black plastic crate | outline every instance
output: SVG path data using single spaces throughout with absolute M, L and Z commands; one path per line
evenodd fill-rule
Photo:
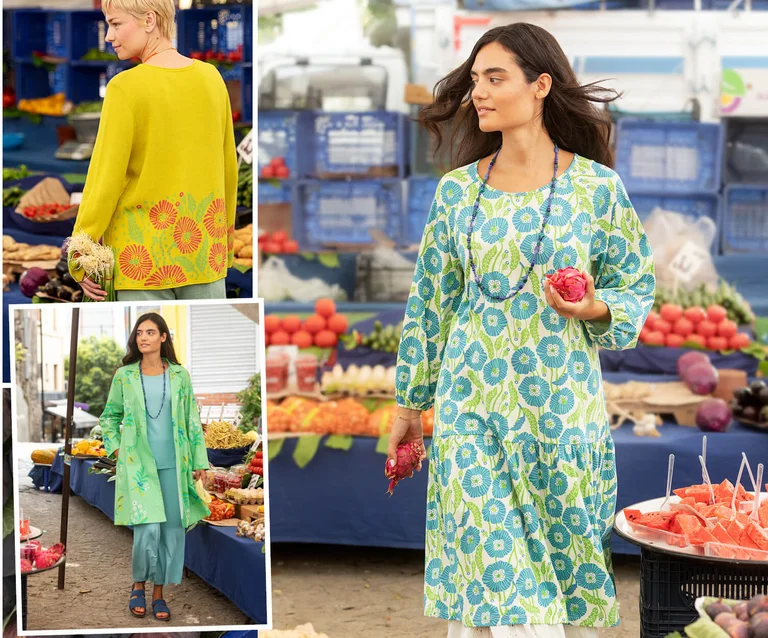
M 640 596 L 641 638 L 663 638 L 676 631 L 682 631 L 699 616 L 694 607 L 697 597 L 720 597 L 728 599 L 745 600 L 755 595 L 768 593 L 768 570 L 764 565 L 736 564 L 675 556 L 643 549 L 641 553 Z

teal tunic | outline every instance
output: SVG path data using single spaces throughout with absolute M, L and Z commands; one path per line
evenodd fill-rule
M 173 435 L 170 393 L 170 382 L 169 373 L 167 369 L 163 375 L 148 376 L 144 375 L 143 380 L 147 406 L 147 439 L 158 470 L 167 469 L 172 469 L 176 467 L 176 459 Z M 165 383 L 165 399 L 160 410 L 163 393 L 164 381 Z M 157 415 L 156 419 L 151 415 Z

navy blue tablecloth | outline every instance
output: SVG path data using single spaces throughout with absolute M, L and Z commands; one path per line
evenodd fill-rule
M 622 372 L 644 374 L 659 374 L 676 375 L 678 358 L 691 349 L 683 348 L 653 347 L 639 344 L 634 350 L 618 351 L 599 350 L 601 367 L 604 372 Z M 744 371 L 751 377 L 756 375 L 759 362 L 755 357 L 739 352 L 726 355 L 719 352 L 706 352 L 710 359 L 713 366 L 719 369 L 731 369 Z
M 55 154 L 59 146 L 56 131 L 57 126 L 67 125 L 66 117 L 52 117 L 44 116 L 41 124 L 33 124 L 24 118 L 13 119 L 3 118 L 4 133 L 22 133 L 26 136 L 24 144 L 20 149 L 3 152 L 3 166 L 7 167 L 25 165 L 31 170 L 55 173 L 87 173 L 90 160 L 60 160 L 55 158 Z
M 250 446 L 234 449 L 207 449 L 208 460 L 212 467 L 229 468 L 235 465 L 242 464 L 244 459 L 250 449 Z
M 275 542 L 320 543 L 411 548 L 424 548 L 427 475 L 427 464 L 414 478 L 400 483 L 393 497 L 386 495 L 387 481 L 383 475 L 384 455 L 376 453 L 376 439 L 356 438 L 349 452 L 321 447 L 306 468 L 299 469 L 291 457 L 297 441 L 287 439 L 279 455 L 269 462 L 271 538 Z M 613 432 L 619 485 L 617 507 L 621 509 L 638 502 L 665 495 L 668 455 L 675 453 L 674 488 L 702 482 L 698 456 L 701 452 L 703 434 L 698 429 L 667 423 L 661 428 L 662 436 L 658 438 L 636 437 L 628 424 Z M 768 462 L 768 435 L 734 424 L 727 434 L 709 435 L 707 459 L 708 470 L 713 481 L 736 480 L 742 451 L 746 451 L 754 468 L 758 462 Z M 614 536 L 614 552 L 627 554 L 639 553 L 639 549 Z

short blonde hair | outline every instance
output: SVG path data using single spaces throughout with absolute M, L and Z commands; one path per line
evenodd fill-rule
M 153 11 L 156 15 L 157 27 L 163 37 L 173 39 L 175 28 L 175 4 L 174 0 L 103 0 L 102 5 L 102 11 L 106 13 L 113 10 L 122 11 L 131 15 L 142 23 L 146 12 Z

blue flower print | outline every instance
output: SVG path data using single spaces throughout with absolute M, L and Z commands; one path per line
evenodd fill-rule
M 486 221 L 482 228 L 481 235 L 483 241 L 492 244 L 503 238 L 508 234 L 509 224 L 504 218 L 496 217 Z
M 627 256 L 621 268 L 623 272 L 628 275 L 632 275 L 636 274 L 639 270 L 641 266 L 641 260 L 635 253 L 631 253 L 627 255 Z
M 447 344 L 446 353 L 450 358 L 457 358 L 462 355 L 466 346 L 467 339 L 466 334 L 463 330 L 457 329 L 452 334 Z
M 601 257 L 607 248 L 608 242 L 607 236 L 604 231 L 600 230 L 596 230 L 593 235 L 591 242 L 591 255 Z
M 572 208 L 568 201 L 558 197 L 554 197 L 551 205 L 550 214 L 548 225 L 554 227 L 562 227 L 568 224 L 572 216 Z M 541 215 L 545 214 L 547 205 L 547 201 L 545 200 L 540 209 Z
M 478 446 L 485 455 L 489 457 L 495 457 L 501 449 L 499 441 L 494 434 L 494 433 L 486 429 L 484 434 L 478 438 L 477 443 Z
M 508 460 L 508 467 L 510 478 L 513 481 L 519 480 L 520 476 L 519 472 L 520 462 L 518 455 L 512 455 Z M 535 441 L 529 444 L 535 447 L 536 445 Z
M 440 252 L 435 247 L 430 247 L 424 252 L 423 259 L 425 270 L 432 275 L 438 275 L 442 273 L 443 269 L 443 260 Z
M 551 307 L 547 306 L 542 312 L 540 316 L 543 324 L 546 329 L 551 332 L 556 333 L 562 332 L 565 328 L 567 324 L 567 320 L 561 316 Z
M 608 240 L 608 247 L 606 252 L 605 263 L 610 265 L 614 265 L 618 266 L 625 259 L 627 252 L 627 241 L 621 236 L 611 235 Z
M 604 590 L 607 596 L 611 597 L 615 596 L 615 585 L 612 578 L 609 576 L 606 580 L 604 586 Z
M 646 258 L 650 257 L 652 253 L 649 241 L 645 233 L 641 238 L 639 243 L 640 251 L 642 257 Z
M 563 269 L 569 267 L 577 267 L 578 261 L 578 256 L 576 250 L 569 246 L 560 250 L 555 254 L 554 261 L 554 265 L 555 269 Z
M 570 558 L 566 554 L 559 552 L 555 552 L 550 557 L 552 563 L 557 577 L 560 581 L 567 581 L 573 574 L 573 564 Z
M 487 308 L 483 314 L 483 328 L 490 337 L 495 337 L 501 334 L 507 326 L 507 320 L 504 314 L 501 310 L 494 308 Z
M 430 390 L 428 386 L 423 385 L 419 385 L 413 387 L 409 390 L 407 395 L 410 402 L 414 404 L 421 404 L 425 403 L 428 399 L 430 394 Z
M 569 356 L 568 361 L 568 374 L 573 380 L 581 383 L 587 380 L 591 371 L 591 365 L 587 353 L 579 350 L 573 350 Z
M 504 522 L 505 528 L 513 538 L 522 538 L 524 535 L 524 519 L 522 513 L 519 509 L 513 509 L 508 512 Z
M 532 538 L 527 538 L 527 544 L 528 552 L 532 560 L 536 562 L 541 562 L 543 558 L 546 553 L 546 549 L 543 544 L 539 541 Z
M 514 583 L 514 569 L 507 563 L 499 561 L 486 566 L 483 576 L 483 582 L 489 590 L 495 593 L 500 593 L 506 591 Z
M 512 359 L 512 368 L 519 374 L 528 374 L 534 371 L 537 366 L 537 359 L 535 354 L 529 347 L 522 347 L 514 352 Z
M 610 211 L 612 197 L 610 191 L 607 186 L 601 184 L 595 191 L 593 198 L 594 215 L 598 218 L 604 217 Z
M 565 445 L 574 446 L 583 446 L 586 442 L 584 435 L 580 428 L 573 427 L 575 428 L 570 428 L 564 431 L 562 435 L 562 440 Z
M 440 558 L 435 558 L 430 561 L 427 566 L 425 572 L 425 579 L 428 584 L 434 586 L 439 585 L 442 572 L 442 566 Z
M 483 369 L 488 357 L 482 345 L 478 342 L 474 342 L 468 349 L 465 354 L 464 360 L 468 367 L 475 371 L 479 371 Z
M 435 361 L 437 357 L 437 344 L 433 341 L 427 342 L 427 357 L 428 361 Z M 436 387 L 436 381 L 435 384 Z
M 586 563 L 580 565 L 577 570 L 576 577 L 576 581 L 579 586 L 585 589 L 592 591 L 600 589 L 603 585 L 607 577 L 606 573 L 594 563 Z
M 557 439 L 563 430 L 562 420 L 558 416 L 552 412 L 546 412 L 540 416 L 538 423 L 539 429 L 543 435 L 551 439 Z
M 422 299 L 430 299 L 434 296 L 435 292 L 435 288 L 433 282 L 429 278 L 425 277 L 419 281 L 417 288 L 418 293 Z
M 402 389 L 406 388 L 410 386 L 411 380 L 410 367 L 402 365 L 396 368 L 396 384 L 398 388 Z
M 439 519 L 437 511 L 437 504 L 433 501 L 429 501 L 427 505 L 427 510 L 426 523 L 427 529 L 435 530 L 439 528 Z
M 514 318 L 521 320 L 527 320 L 534 316 L 538 309 L 538 303 L 535 295 L 528 292 L 524 292 L 516 295 L 511 304 L 511 313 Z
M 522 233 L 526 233 L 539 229 L 541 222 L 541 218 L 536 210 L 535 209 L 528 207 L 517 210 L 512 217 L 512 223 L 516 230 Z
M 568 620 L 572 623 L 582 618 L 586 613 L 587 609 L 586 602 L 579 596 L 568 598 L 567 607 Z
M 445 205 L 449 206 L 453 206 L 457 204 L 461 201 L 463 194 L 463 190 L 460 184 L 451 179 L 447 179 L 441 184 L 440 194 L 441 198 Z
M 545 490 L 549 482 L 549 468 L 540 462 L 533 467 L 529 475 L 529 479 L 534 489 Z
M 472 436 L 475 435 L 482 436 L 485 432 L 486 428 L 484 419 L 476 413 L 472 412 L 466 412 L 461 414 L 460 414 L 456 422 L 456 429 L 459 434 Z
M 460 376 L 455 378 L 452 386 L 450 395 L 452 400 L 459 402 L 469 398 L 473 392 L 473 388 L 470 382 L 466 377 Z
M 497 530 L 488 535 L 488 539 L 484 545 L 485 552 L 492 558 L 502 558 L 506 557 L 511 553 L 513 546 L 513 541 L 511 536 L 507 531 L 501 530 Z
M 493 480 L 492 487 L 492 493 L 495 498 L 503 499 L 508 498 L 511 494 L 511 479 L 508 472 L 502 472 Z
M 561 388 L 552 395 L 550 402 L 550 409 L 555 413 L 561 415 L 569 414 L 572 410 L 575 404 L 575 397 L 573 391 L 568 388 Z
M 602 504 L 600 510 L 600 519 L 603 521 L 608 521 L 614 516 L 615 512 L 615 498 L 608 497 Z
M 563 508 L 561 501 L 552 494 L 548 494 L 545 498 L 545 508 L 547 513 L 550 517 L 555 519 L 559 518 L 562 514 Z
M 508 295 L 510 290 L 510 285 L 508 279 L 501 273 L 497 271 L 491 271 L 491 272 L 484 274 L 481 279 L 483 291 L 495 298 L 504 297 Z
M 483 377 L 486 383 L 493 387 L 506 379 L 508 370 L 508 363 L 503 359 L 497 358 L 487 362 L 483 369 Z
M 543 337 L 537 346 L 537 353 L 544 366 L 551 368 L 559 368 L 565 365 L 566 359 L 566 348 L 562 339 L 557 336 Z
M 440 286 L 441 290 L 444 295 L 449 295 L 456 291 L 460 289 L 461 284 L 455 272 L 449 272 L 443 276 L 440 281 Z
M 444 488 L 448 486 L 451 478 L 452 464 L 450 459 L 446 458 L 440 462 L 439 473 L 441 483 Z
M 407 337 L 400 342 L 399 351 L 399 355 L 400 359 L 411 365 L 415 365 L 424 360 L 424 350 L 421 341 L 415 337 Z
M 557 589 L 554 583 L 548 582 L 540 584 L 538 588 L 538 596 L 537 596 L 539 605 L 544 608 L 549 606 L 555 599 Z
M 477 451 L 474 445 L 470 443 L 465 443 L 460 446 L 455 455 L 455 461 L 458 468 L 462 469 L 466 469 L 476 463 L 477 455 Z
M 538 233 L 526 235 L 520 246 L 521 253 L 525 256 L 529 263 L 533 262 L 535 249 L 538 244 Z M 552 257 L 554 253 L 554 243 L 549 237 L 545 236 L 542 242 L 538 256 L 536 260 L 537 265 L 542 266 L 548 262 Z
M 441 416 L 441 421 L 447 425 L 453 425 L 458 415 L 458 407 L 454 402 L 445 400 L 441 405 L 439 412 Z
M 550 392 L 549 384 L 542 378 L 537 376 L 527 376 L 520 385 L 520 392 L 525 402 L 532 406 L 539 407 L 544 406 L 549 398 Z
M 496 437 L 499 441 L 505 439 L 508 433 L 508 422 L 506 417 L 496 412 L 491 412 L 486 419 L 486 426 Z
M 441 252 L 449 252 L 449 237 L 447 224 L 443 221 L 439 221 L 434 225 L 433 236 L 437 247 Z
M 527 613 L 522 607 L 516 606 L 509 609 L 502 619 L 502 625 L 517 625 L 519 624 L 523 625 L 528 623 Z
M 600 379 L 599 378 L 599 374 L 597 370 L 593 370 L 590 374 L 588 381 L 588 390 L 591 395 L 596 395 L 598 391 Z
M 496 607 L 487 603 L 478 608 L 473 617 L 473 622 L 475 626 L 494 626 L 498 624 L 500 618 L 500 614 Z
M 490 474 L 489 470 L 483 467 L 476 467 L 469 470 L 464 476 L 462 483 L 463 490 L 471 498 L 479 498 L 485 495 L 489 490 L 491 482 Z
M 529 598 L 535 595 L 537 591 L 537 583 L 533 571 L 529 568 L 525 568 L 520 573 L 516 582 L 516 586 L 520 594 L 525 598 Z
M 443 527 L 446 537 L 447 541 L 450 543 L 454 543 L 456 534 L 456 523 L 454 517 L 451 513 L 445 513 L 443 519 Z
M 633 287 L 634 292 L 640 295 L 649 295 L 655 291 L 655 278 L 651 275 L 642 275 L 637 281 Z
M 563 496 L 567 490 L 568 484 L 567 476 L 561 470 L 557 470 L 552 472 L 549 483 L 549 488 L 552 494 L 556 496 Z
M 447 564 L 446 568 L 450 573 L 454 574 L 458 572 L 458 555 L 456 549 L 452 548 L 446 548 L 445 552 L 447 557 Z
M 524 432 L 515 437 L 514 442 L 521 447 L 520 448 L 523 458 L 526 463 L 533 463 L 537 461 L 539 456 L 539 444 L 530 433 Z
M 439 333 L 439 319 L 436 313 L 429 309 L 425 309 L 421 319 L 421 325 L 428 339 L 434 339 Z
M 461 537 L 460 546 L 462 553 L 467 554 L 472 554 L 480 544 L 480 533 L 478 529 L 472 526 L 466 529 Z
M 453 379 L 451 373 L 447 369 L 443 368 L 440 373 L 439 377 L 438 388 L 440 394 L 443 395 L 449 392 L 453 384 Z
M 455 585 L 454 578 L 455 573 L 448 568 L 444 568 L 441 574 L 440 584 L 447 593 L 454 594 L 458 593 Z M 446 606 L 438 601 L 438 605 L 442 605 L 444 612 L 447 615 L 448 611 L 447 606 Z
M 601 479 L 604 481 L 612 481 L 616 475 L 615 466 L 615 457 L 613 453 L 608 452 L 603 456 L 603 460 L 601 466 Z
M 415 295 L 411 295 L 408 300 L 408 303 L 406 309 L 406 316 L 410 318 L 416 319 L 420 319 L 424 312 L 425 307 L 424 302 L 422 299 Z
M 490 499 L 483 508 L 482 513 L 483 520 L 493 524 L 500 523 L 504 520 L 506 513 L 506 507 L 499 499 Z
M 573 506 L 565 509 L 563 517 L 563 522 L 568 529 L 575 535 L 582 536 L 586 533 L 588 525 L 588 518 L 585 510 L 579 507 Z
M 589 214 L 585 213 L 580 213 L 574 220 L 572 223 L 572 229 L 574 234 L 582 243 L 587 244 L 590 242 L 592 235 L 591 219 Z
M 547 534 L 547 539 L 552 546 L 558 549 L 565 549 L 570 545 L 571 539 L 571 534 L 561 523 L 554 523 L 550 528 Z
M 474 579 L 468 586 L 466 592 L 466 596 L 471 605 L 479 605 L 483 600 L 485 596 L 485 586 L 480 582 Z
M 473 206 L 467 206 L 460 211 L 457 220 L 458 227 L 461 233 L 465 235 L 468 233 L 472 218 L 473 210 Z M 473 227 L 473 236 L 482 227 L 486 220 L 486 216 L 481 209 L 479 210 L 475 219 Z
M 523 505 L 522 508 L 527 533 L 530 535 L 535 534 L 539 527 L 539 518 L 535 508 L 530 505 Z

